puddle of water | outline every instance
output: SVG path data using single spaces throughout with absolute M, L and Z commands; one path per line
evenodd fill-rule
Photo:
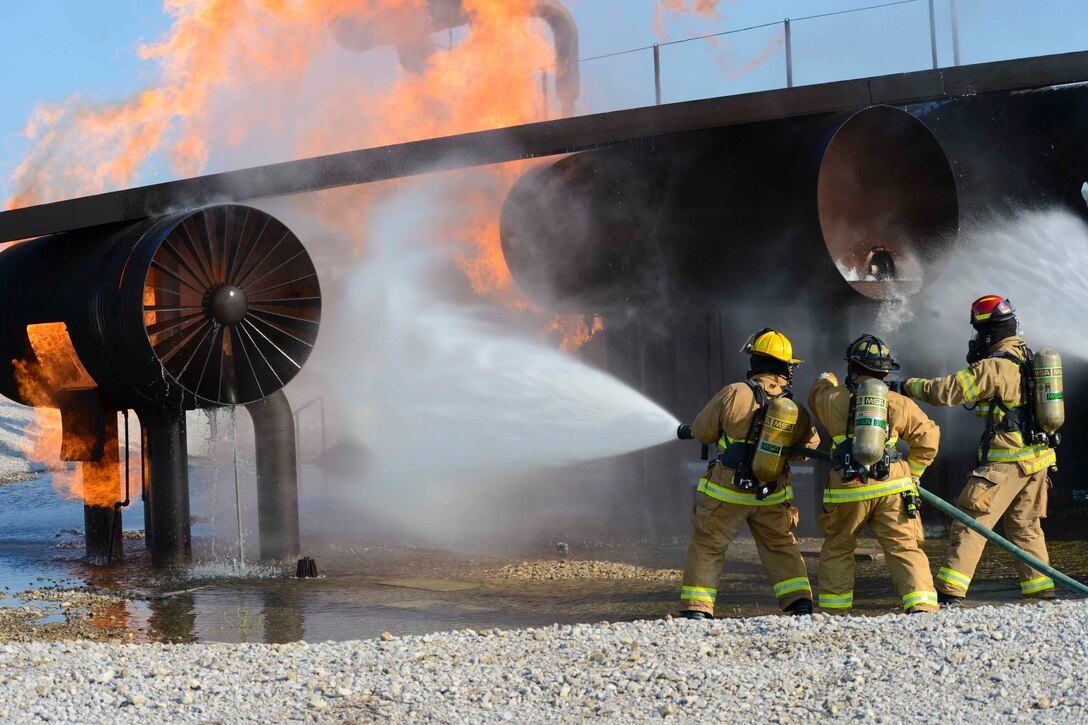
M 152 568 L 143 540 L 125 540 L 125 560 L 108 567 L 91 566 L 82 560 L 81 538 L 58 531 L 82 528 L 82 503 L 58 500 L 47 479 L 0 488 L 0 529 L 7 533 L 0 543 L 0 587 L 8 587 L 0 606 L 21 606 L 27 603 L 11 595 L 18 591 L 52 585 L 69 587 L 87 584 L 144 597 L 98 608 L 95 622 L 105 629 L 122 625 L 137 632 L 136 641 L 173 641 L 277 642 L 339 640 L 377 637 L 385 630 L 401 635 L 462 628 L 487 629 L 656 618 L 678 610 L 679 577 L 676 581 L 592 580 L 527 581 L 495 578 L 494 570 L 529 559 L 558 560 L 555 543 L 454 553 L 418 546 L 367 545 L 367 541 L 320 541 L 316 532 L 304 527 L 305 554 L 316 557 L 320 578 L 296 580 L 286 568 L 249 564 L 243 569 L 231 559 L 201 560 L 211 557 L 210 536 L 195 536 L 196 564 L 181 573 L 167 574 Z M 730 550 L 718 598 L 717 615 L 727 617 L 772 614 L 778 612 L 752 543 L 738 540 Z M 654 569 L 675 569 L 682 565 L 686 541 L 672 540 L 570 544 L 570 558 L 618 562 Z M 989 547 L 971 589 L 971 604 L 1019 602 L 1019 586 L 1008 555 Z M 855 614 L 881 614 L 900 610 L 883 560 L 856 562 Z M 1088 541 L 1053 541 L 1049 543 L 1053 564 L 1075 578 L 1088 579 Z M 942 539 L 925 544 L 934 567 L 939 566 L 947 545 Z M 124 513 L 126 529 L 143 527 L 139 501 Z M 803 547 L 810 572 L 814 576 L 819 540 L 806 540 Z M 57 603 L 48 603 L 47 621 L 64 621 Z M 205 485 L 197 468 L 194 472 L 194 496 Z

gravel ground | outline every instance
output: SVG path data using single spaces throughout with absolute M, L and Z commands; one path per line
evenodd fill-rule
M 511 579 L 527 581 L 581 580 L 585 579 L 606 580 L 680 581 L 682 577 L 682 570 L 674 569 L 655 569 L 615 562 L 590 560 L 564 560 L 555 561 L 533 560 L 485 571 L 483 575 L 503 579 Z
M 0 606 L 0 642 L 21 642 L 86 640 L 109 641 L 132 639 L 135 635 L 125 626 L 124 605 L 127 598 L 89 590 L 64 590 L 57 588 L 42 588 L 20 592 L 10 599 L 6 594 L 0 593 L 4 606 Z M 19 599 L 24 604 L 16 604 Z
M 135 645 L 65 642 L 0 645 L 0 720 L 7 722 L 57 721 L 94 722 L 393 721 L 446 722 L 571 722 L 596 717 L 618 720 L 671 718 L 681 722 L 708 718 L 725 722 L 914 722 L 1085 722 L 1088 717 L 1083 667 L 1088 658 L 1088 603 L 1069 601 L 947 611 L 932 616 L 831 617 L 794 618 L 779 616 L 713 621 L 668 620 L 507 631 L 462 631 L 401 638 L 386 634 L 376 641 L 281 645 Z

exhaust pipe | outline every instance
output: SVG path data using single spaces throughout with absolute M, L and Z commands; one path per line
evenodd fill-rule
M 853 114 L 837 114 L 745 125 L 639 141 L 571 156 L 522 176 L 509 194 L 501 215 L 501 241 L 506 262 L 521 286 L 537 303 L 562 312 L 585 313 L 658 304 L 682 296 L 721 300 L 764 291 L 762 270 L 771 270 L 780 288 L 813 290 L 828 299 L 852 297 L 851 290 L 873 298 L 916 292 L 952 242 L 958 227 L 958 202 L 952 170 L 939 144 L 921 121 L 897 108 L 875 106 Z
M 396 45 L 401 66 L 409 73 L 422 74 L 438 47 L 429 35 L 438 31 L 472 24 L 473 16 L 464 6 L 463 0 L 427 0 L 424 8 L 414 4 L 398 4 L 376 8 L 369 7 L 329 20 L 329 29 L 340 47 L 357 52 L 364 52 L 380 46 Z M 572 15 L 560 0 L 533 0 L 512 11 L 519 16 L 537 18 L 548 24 L 553 34 L 556 57 L 556 90 L 564 117 L 573 116 L 580 91 L 580 73 L 578 64 L 579 42 L 577 26 Z

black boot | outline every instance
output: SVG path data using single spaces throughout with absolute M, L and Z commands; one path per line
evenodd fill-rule
M 951 595 L 938 591 L 937 596 L 938 604 L 945 607 L 952 608 L 958 608 L 963 606 L 964 601 L 964 597 Z
M 795 601 L 786 607 L 785 611 L 790 613 L 794 616 L 813 615 L 813 603 L 811 599 L 804 598 Z
M 679 613 L 679 617 L 683 618 L 696 620 L 711 619 L 711 615 L 701 611 L 691 610 L 684 610 Z

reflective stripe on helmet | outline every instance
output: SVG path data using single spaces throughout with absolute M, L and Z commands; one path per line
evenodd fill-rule
M 972 303 L 970 311 L 970 324 L 974 325 L 991 321 L 1001 321 L 1015 316 L 1015 309 L 1010 300 L 999 295 L 986 295 L 979 298 Z

